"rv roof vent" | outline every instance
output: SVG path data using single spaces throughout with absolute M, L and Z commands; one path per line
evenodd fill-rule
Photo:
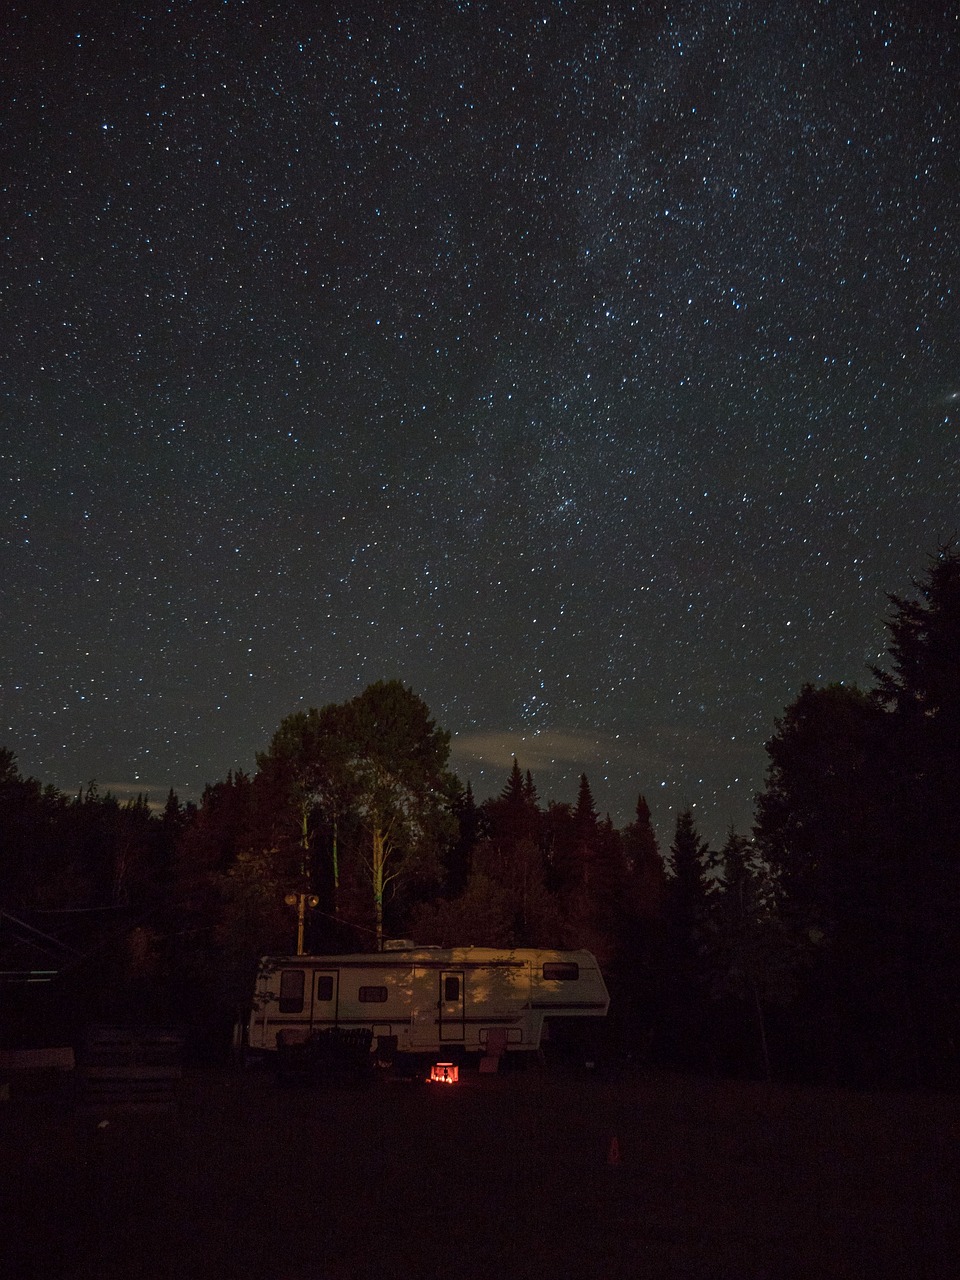
M 416 948 L 416 943 L 408 939 L 386 939 L 383 944 L 383 951 L 398 951 L 411 950 Z

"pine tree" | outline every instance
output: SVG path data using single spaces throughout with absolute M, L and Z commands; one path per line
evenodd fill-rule
M 598 814 L 594 801 L 588 778 L 584 772 L 580 774 L 577 799 L 574 810 L 574 818 L 577 828 L 578 836 L 584 840 L 591 840 L 596 833 L 598 821 Z
M 886 800 L 891 812 L 894 876 L 887 913 L 893 934 L 901 940 L 908 998 L 916 1028 L 914 1044 L 918 1072 L 924 1080 L 956 1084 L 960 1079 L 960 916 L 960 744 L 960 554 L 950 545 L 941 548 L 916 586 L 917 599 L 889 596 L 893 608 L 889 621 L 891 671 L 874 668 L 878 697 L 888 709 L 889 777 Z
M 738 1034 L 752 1023 L 765 1077 L 771 1079 L 771 1062 L 767 1028 L 769 1007 L 786 1005 L 793 995 L 794 953 L 777 912 L 772 878 L 749 840 L 731 828 L 714 864 L 719 877 L 708 897 L 706 939 L 706 950 L 712 996 L 731 1007 L 730 1028 L 734 1045 L 726 1050 L 730 1065 L 739 1067 L 743 1041 L 748 1037 Z
M 662 913 L 665 890 L 665 878 L 664 865 L 653 826 L 651 812 L 645 797 L 641 793 L 637 800 L 635 820 L 624 829 L 624 850 L 631 878 L 631 894 L 637 915 L 642 919 L 658 920 Z
M 454 898 L 463 892 L 468 882 L 472 865 L 473 852 L 481 836 L 483 825 L 482 813 L 475 801 L 471 783 L 468 779 L 464 793 L 455 801 L 453 809 L 457 825 L 457 836 L 450 848 L 447 859 L 447 876 L 443 891 L 444 897 Z
M 891 909 L 902 886 L 891 853 L 888 771 L 888 719 L 875 698 L 853 687 L 834 685 L 819 690 L 806 685 L 780 721 L 767 749 L 771 761 L 764 791 L 758 798 L 755 831 L 761 856 L 772 869 L 782 895 L 782 913 L 801 964 L 793 1022 L 796 1051 L 803 1065 L 823 1079 L 858 1081 L 881 1069 L 881 1061 L 899 1055 L 897 1041 L 909 1037 L 910 1013 L 906 1003 L 900 930 Z
M 707 978 L 705 966 L 705 947 L 708 889 L 707 873 L 708 846 L 698 833 L 691 810 L 687 808 L 677 814 L 675 833 L 670 849 L 670 877 L 667 881 L 665 903 L 665 956 L 667 967 L 665 978 L 666 1024 L 664 1030 L 669 1053 L 682 1066 L 702 1066 L 707 1043 Z
M 512 768 L 505 785 L 499 797 L 487 801 L 483 807 L 484 819 L 488 827 L 490 839 L 506 853 L 521 840 L 539 844 L 539 834 L 540 814 L 535 786 L 529 771 L 525 777 L 516 758 L 514 758 Z
M 672 875 L 668 888 L 669 915 L 672 921 L 688 936 L 694 937 L 703 920 L 708 896 L 707 865 L 709 846 L 698 834 L 691 809 L 687 808 L 677 814 L 674 837 L 670 849 L 670 867 Z
M 499 797 L 486 802 L 482 808 L 486 837 L 477 844 L 473 868 L 481 876 L 505 889 L 510 916 L 502 931 L 512 939 L 511 945 L 559 945 L 557 916 L 552 899 L 545 886 L 545 867 L 542 849 L 542 820 L 536 788 L 530 771 L 523 773 L 515 757 L 510 775 Z

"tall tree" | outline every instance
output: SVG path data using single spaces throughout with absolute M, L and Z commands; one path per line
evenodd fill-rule
M 718 877 L 708 897 L 705 940 L 712 995 L 728 1008 L 736 1049 L 727 1048 L 729 1066 L 743 1066 L 743 1042 L 750 1038 L 743 1034 L 752 1022 L 764 1074 L 771 1079 L 771 1062 L 768 1031 L 768 1013 L 771 1007 L 784 1007 L 793 996 L 793 949 L 777 912 L 774 885 L 769 869 L 761 861 L 752 842 L 732 829 L 713 863 Z
M 705 937 L 708 893 L 707 866 L 709 847 L 699 834 L 690 807 L 677 813 L 674 836 L 670 849 L 670 876 L 667 882 L 665 900 L 665 1006 L 666 1020 L 664 1035 L 668 1052 L 680 1066 L 701 1066 L 706 1043 L 707 981 L 705 967 Z
M 446 862 L 447 876 L 443 891 L 447 898 L 455 897 L 464 891 L 470 875 L 474 851 L 482 835 L 485 824 L 481 809 L 476 802 L 469 779 L 464 790 L 454 801 L 453 810 L 457 825 L 457 836 L 450 848 Z
M 594 952 L 605 970 L 609 970 L 629 914 L 628 889 L 629 878 L 622 838 L 608 816 L 601 822 L 587 775 L 580 774 L 576 803 L 569 817 L 570 839 L 557 841 L 556 850 L 566 856 L 556 860 L 559 894 L 568 922 L 568 933 L 572 944 L 587 947 Z M 555 820 L 565 818 L 564 810 L 558 809 L 553 815 Z
M 664 861 L 661 856 L 648 804 L 642 794 L 638 797 L 635 820 L 623 829 L 621 838 L 626 870 L 626 887 L 623 897 L 624 914 L 613 961 L 607 973 L 612 999 L 610 1024 L 620 1023 L 616 1031 L 624 1046 L 631 1052 L 645 1055 L 648 1051 L 657 1026 L 666 1023 L 663 1013 L 665 1002 L 665 981 L 668 970 L 665 952 L 664 908 L 667 884 Z
M 538 842 L 540 814 L 536 789 L 529 771 L 524 775 L 516 758 L 514 758 L 510 774 L 499 796 L 486 801 L 483 806 L 484 821 L 491 839 L 504 849 L 509 849 L 521 841 Z
M 596 834 L 599 818 L 586 772 L 580 774 L 578 785 L 578 793 L 574 811 L 574 818 L 577 826 L 578 832 L 582 839 L 589 840 Z
M 454 829 L 450 811 L 459 785 L 447 768 L 450 735 L 436 726 L 424 701 L 398 681 L 382 681 L 371 685 L 345 706 L 344 731 L 348 745 L 347 768 L 351 784 L 351 800 L 367 832 L 369 841 L 366 863 L 373 900 L 375 929 L 378 949 L 382 949 L 385 894 L 388 888 L 419 862 L 421 869 L 438 855 L 442 842 L 451 838 Z
M 292 713 L 281 722 L 266 752 L 257 754 L 258 782 L 265 795 L 271 796 L 276 820 L 273 842 L 276 846 L 295 843 L 299 850 L 299 873 L 288 889 L 302 895 L 317 889 L 337 922 L 340 912 L 341 857 L 340 852 L 341 821 L 352 804 L 354 780 L 350 768 L 352 720 L 345 707 L 331 703 L 322 708 Z
M 885 797 L 892 810 L 890 821 L 897 885 L 891 907 L 898 926 L 911 1005 L 917 1023 L 916 1050 L 919 1070 L 924 1079 L 960 1083 L 960 912 L 960 738 L 960 555 L 948 544 L 931 559 L 924 577 L 916 583 L 916 598 L 889 597 L 893 609 L 888 620 L 890 671 L 874 668 L 879 699 L 890 710 L 887 726 L 890 749 L 889 783 Z
M 906 888 L 891 847 L 888 775 L 888 719 L 875 698 L 854 687 L 835 685 L 817 689 L 807 685 L 785 713 L 766 749 L 770 758 L 765 791 L 758 797 L 756 831 L 760 854 L 776 875 L 782 894 L 782 910 L 802 965 L 794 1023 L 797 1054 L 823 1078 L 856 1080 L 895 1069 L 883 1064 L 905 1052 L 912 1022 L 902 963 L 902 929 L 896 902 Z
M 634 909 L 640 918 L 654 920 L 661 916 L 665 891 L 664 865 L 653 826 L 651 811 L 644 795 L 640 794 L 637 801 L 634 821 L 623 830 L 625 855 L 632 882 L 631 895 L 635 905 Z
M 55 879 L 64 879 L 81 870 L 74 866 L 73 851 L 65 847 L 64 814 L 66 799 L 52 787 L 45 787 L 36 779 L 22 777 L 13 752 L 0 747 L 0 905 L 13 912 L 32 905 L 39 905 L 49 894 Z
M 709 846 L 699 835 L 691 809 L 685 808 L 677 813 L 674 836 L 670 848 L 670 864 L 671 876 L 667 892 L 670 918 L 686 938 L 694 939 L 704 917 L 708 893 L 707 866 Z

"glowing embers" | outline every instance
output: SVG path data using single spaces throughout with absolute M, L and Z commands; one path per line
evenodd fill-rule
M 458 1083 L 458 1065 L 448 1062 L 439 1062 L 432 1066 L 429 1078 L 429 1082 L 433 1083 L 450 1084 Z

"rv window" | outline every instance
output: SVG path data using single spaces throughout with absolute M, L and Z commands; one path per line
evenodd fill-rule
M 303 1011 L 304 1003 L 304 985 L 305 975 L 302 969 L 286 970 L 281 972 L 279 1007 L 280 1013 L 299 1013 Z
M 333 999 L 333 979 L 332 975 L 321 975 L 317 977 L 316 994 L 317 1001 L 329 1001 Z
M 387 988 L 384 986 L 361 986 L 359 989 L 359 1001 L 363 1003 L 368 1002 L 375 1003 L 386 1002 L 387 998 Z
M 449 976 L 444 979 L 444 1002 L 455 1002 L 459 1001 L 460 991 L 460 981 L 458 976 Z
M 579 979 L 579 965 L 574 962 L 567 962 L 561 963 L 556 962 L 543 964 L 543 976 L 544 980 L 567 981 L 572 981 Z

